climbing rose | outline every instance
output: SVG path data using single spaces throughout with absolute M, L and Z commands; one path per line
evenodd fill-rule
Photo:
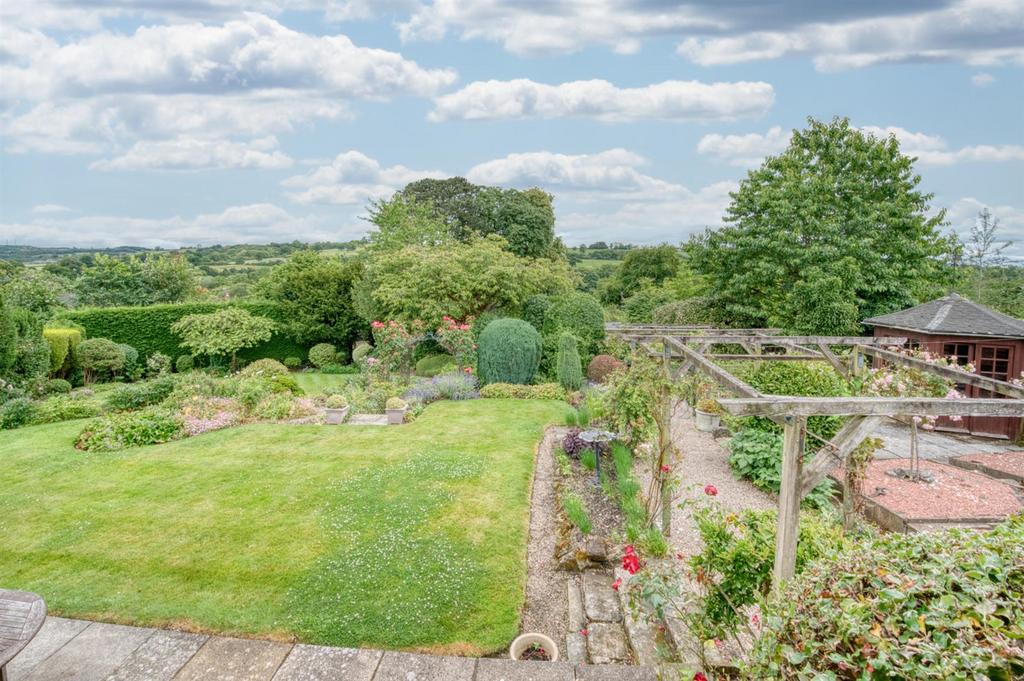
M 667 475 L 670 471 L 670 467 L 667 465 L 663 465 L 661 468 L 661 472 Z
M 706 676 L 703 672 L 696 672 L 693 677 L 693 681 L 708 681 L 707 677 Z
M 620 588 L 622 581 L 621 577 L 614 580 L 614 581 L 611 585 L 612 588 L 617 591 Z
M 709 496 L 717 496 L 718 492 L 717 488 L 711 484 L 707 484 L 704 489 L 704 493 Z
M 634 574 L 640 570 L 639 559 L 632 545 L 627 545 L 624 550 L 624 554 L 622 560 L 622 568 L 631 574 Z

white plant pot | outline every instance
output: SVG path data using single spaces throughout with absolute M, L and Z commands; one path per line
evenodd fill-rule
M 387 420 L 389 425 L 401 425 L 404 421 L 404 419 L 407 408 L 400 409 L 386 409 Z
M 329 425 L 335 425 L 343 423 L 348 414 L 350 407 L 346 407 L 342 408 L 325 408 L 325 423 Z
M 524 633 L 515 639 L 511 644 L 509 653 L 512 660 L 519 660 L 522 653 L 533 644 L 539 644 L 548 654 L 552 662 L 558 660 L 558 649 L 553 640 L 544 634 L 536 633 Z
M 720 424 L 720 415 L 704 412 L 700 410 L 695 410 L 695 418 L 697 430 L 703 432 L 712 432 L 719 428 Z

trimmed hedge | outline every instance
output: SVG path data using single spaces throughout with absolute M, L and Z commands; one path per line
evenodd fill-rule
M 232 305 L 220 303 L 184 303 L 133 307 L 86 308 L 64 312 L 60 317 L 85 327 L 87 338 L 103 337 L 118 343 L 125 343 L 135 348 L 142 358 L 147 358 L 158 351 L 173 358 L 190 352 L 179 344 L 180 338 L 170 331 L 171 324 L 188 315 L 210 313 Z M 306 356 L 306 347 L 298 343 L 281 333 L 275 333 L 270 340 L 255 347 L 239 351 L 238 358 L 244 362 L 250 362 L 262 358 L 274 358 L 282 361 L 289 356 Z M 246 302 L 233 305 L 256 315 L 267 317 L 283 325 L 288 322 L 280 306 L 275 303 Z
M 73 372 L 75 365 L 75 350 L 83 338 L 81 331 L 74 328 L 43 328 L 43 335 L 50 345 L 51 351 L 50 373 L 56 375 L 69 375 Z

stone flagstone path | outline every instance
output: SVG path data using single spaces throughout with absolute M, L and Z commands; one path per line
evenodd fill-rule
M 647 667 L 572 665 L 566 662 L 514 662 L 507 659 L 446 657 L 364 649 L 351 649 L 212 636 L 175 631 L 48 617 L 40 633 L 8 666 L 9 681 L 657 681 L 655 669 Z

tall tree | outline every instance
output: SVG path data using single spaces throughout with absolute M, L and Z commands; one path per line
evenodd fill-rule
M 688 243 L 691 266 L 707 278 L 712 303 L 721 319 L 742 326 L 778 326 L 827 333 L 848 325 L 852 313 L 846 305 L 838 305 L 834 290 L 830 295 L 832 311 L 817 317 L 816 329 L 806 328 L 814 320 L 797 297 L 825 294 L 813 281 L 826 276 L 842 287 L 840 297 L 856 306 L 857 320 L 899 309 L 947 292 L 957 276 L 950 262 L 957 248 L 956 239 L 939 232 L 946 225 L 944 209 L 931 213 L 929 202 L 933 196 L 919 191 L 920 177 L 913 170 L 914 159 L 901 153 L 895 136 L 880 139 L 851 127 L 848 120 L 838 118 L 828 123 L 810 119 L 807 129 L 794 131 L 788 148 L 781 155 L 767 158 L 760 168 L 751 171 L 732 197 L 723 229 L 711 230 Z
M 91 265 L 85 266 L 74 284 L 81 304 L 99 306 L 128 306 L 178 302 L 185 299 L 194 292 L 197 286 L 196 270 L 182 257 L 160 254 L 139 258 L 134 256 L 119 258 L 97 253 Z
M 985 292 L 989 269 L 999 267 L 1008 264 L 1008 259 L 1003 253 L 1014 243 L 1010 241 L 998 242 L 996 236 L 1000 226 L 1000 220 L 993 216 L 989 208 L 985 207 L 979 213 L 974 223 L 971 227 L 969 238 L 965 244 L 965 254 L 966 262 L 974 268 L 972 275 L 974 287 L 974 299 L 981 303 Z

